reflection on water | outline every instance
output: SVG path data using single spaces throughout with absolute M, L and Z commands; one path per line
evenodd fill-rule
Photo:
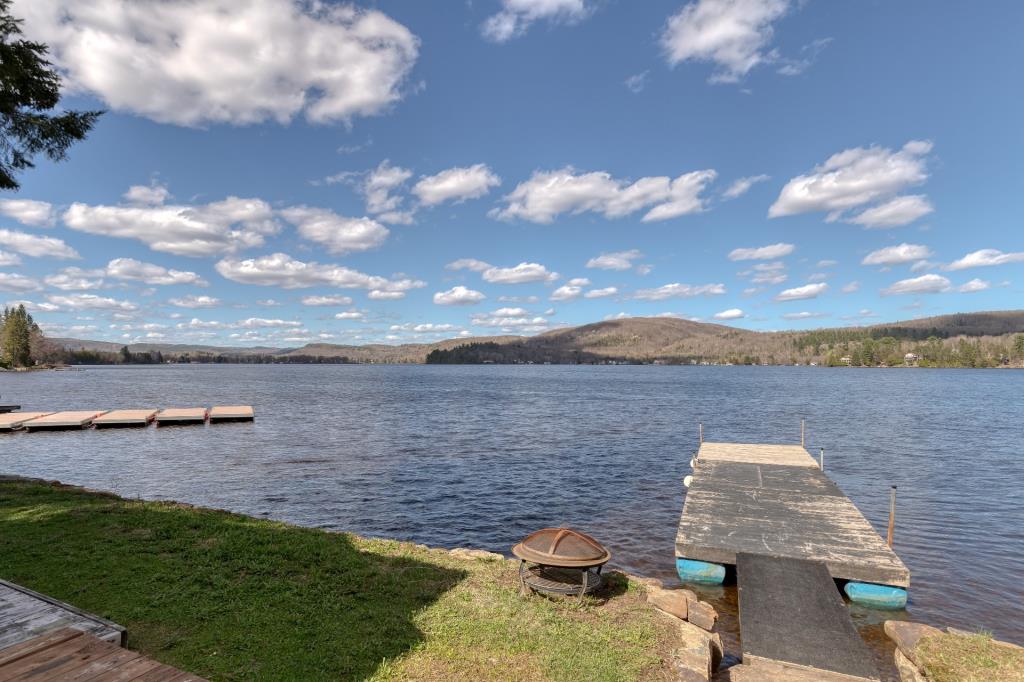
M 0 373 L 0 394 L 28 410 L 149 407 L 246 403 L 256 406 L 256 423 L 156 429 L 16 434 L 0 437 L 0 472 L 50 478 L 145 498 L 173 499 L 309 525 L 446 546 L 475 546 L 503 552 L 528 533 L 544 526 L 569 524 L 591 533 L 611 548 L 614 566 L 665 579 L 673 578 L 673 540 L 683 498 L 682 480 L 696 446 L 698 421 L 704 421 L 706 440 L 798 442 L 800 417 L 808 421 L 808 448 L 826 447 L 826 471 L 884 534 L 890 484 L 899 485 L 895 548 L 912 571 L 910 617 L 972 629 L 983 627 L 1004 638 L 1024 642 L 1024 494 L 1022 373 L 1009 370 L 875 370 L 778 367 L 400 366 L 163 366 L 89 369 L 83 372 Z M 854 616 L 865 631 L 887 615 L 855 610 Z M 718 601 L 725 612 L 736 598 L 724 593 Z

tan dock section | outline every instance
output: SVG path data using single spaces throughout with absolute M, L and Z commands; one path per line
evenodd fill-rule
M 143 427 L 149 425 L 153 420 L 157 413 L 157 409 L 125 409 L 121 410 L 113 410 L 102 415 L 96 418 L 92 423 L 98 428 L 129 427 Z
M 809 453 L 800 445 L 760 445 L 704 442 L 700 445 L 693 471 L 692 482 L 686 495 L 676 541 L 676 552 L 678 557 L 735 566 L 739 552 L 823 562 L 833 578 L 908 587 L 910 572 L 840 489 L 820 470 Z
M 34 419 L 52 414 L 51 412 L 12 412 L 0 414 L 0 432 L 10 432 L 22 428 L 24 423 Z
M 252 406 L 213 406 L 209 413 L 209 419 L 211 423 L 219 422 L 244 421 L 254 421 L 254 410 Z
M 25 422 L 21 425 L 28 431 L 41 430 L 71 429 L 82 428 L 90 425 L 96 417 L 106 413 L 106 410 L 68 411 L 55 413 Z
M 158 425 L 193 424 L 200 424 L 205 422 L 208 415 L 208 410 L 204 407 L 197 408 L 166 408 L 158 412 L 155 419 Z

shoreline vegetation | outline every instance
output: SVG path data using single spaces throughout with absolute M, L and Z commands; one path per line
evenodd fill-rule
M 175 344 L 131 344 L 46 337 L 23 307 L 5 310 L 0 332 L 0 367 L 11 368 L 180 363 L 187 364 L 644 364 L 677 365 L 801 365 L 846 367 L 1024 368 L 1024 311 L 999 311 L 956 314 L 866 327 L 827 328 L 804 331 L 761 332 L 674 318 L 628 318 L 553 330 L 531 337 L 515 336 L 456 338 L 433 343 L 346 345 L 315 343 L 298 348 L 228 347 Z

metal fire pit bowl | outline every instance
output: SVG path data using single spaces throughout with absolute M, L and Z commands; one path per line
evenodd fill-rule
M 581 597 L 597 589 L 602 584 L 601 569 L 610 558 L 610 552 L 595 539 L 581 532 L 566 528 L 547 528 L 533 533 L 512 548 L 512 553 L 520 559 L 519 576 L 522 590 Z

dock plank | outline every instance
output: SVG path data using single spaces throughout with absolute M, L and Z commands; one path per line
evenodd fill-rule
M 82 428 L 91 424 L 96 417 L 106 413 L 104 409 L 103 410 L 67 411 L 53 413 L 49 415 L 36 418 L 24 423 L 23 427 L 30 431 L 48 429 L 63 429 Z
M 204 423 L 209 413 L 205 407 L 198 408 L 166 408 L 159 411 L 155 418 L 158 425 L 162 424 L 166 425 L 181 424 L 195 424 Z
M 125 426 L 145 426 L 151 423 L 158 411 L 157 409 L 120 409 L 111 411 L 99 416 L 93 420 L 93 424 L 98 428 Z
M 71 627 L 94 635 L 99 638 L 118 644 L 124 643 L 125 628 L 108 620 L 81 610 L 71 605 L 0 579 L 0 650 L 66 627 Z
M 211 423 L 237 421 L 254 421 L 254 411 L 253 406 L 241 405 L 235 406 L 216 406 L 212 407 L 209 413 L 209 418 Z
M 12 431 L 21 428 L 25 422 L 52 414 L 52 412 L 12 412 L 0 414 L 0 431 Z
M 855 679 L 878 680 L 879 676 L 870 652 L 858 633 L 828 570 L 822 562 L 740 553 L 737 558 L 737 569 L 742 656 L 745 663 L 755 663 L 759 660 L 780 662 L 847 675 Z
M 738 553 L 752 553 L 823 562 L 834 578 L 886 584 L 903 587 L 909 586 L 909 571 L 868 522 L 860 511 L 821 470 L 801 446 L 752 446 L 745 444 L 704 444 L 700 448 L 681 516 L 676 542 L 677 555 L 685 558 L 730 565 L 736 564 Z M 776 464 L 771 458 L 776 456 L 786 464 Z

